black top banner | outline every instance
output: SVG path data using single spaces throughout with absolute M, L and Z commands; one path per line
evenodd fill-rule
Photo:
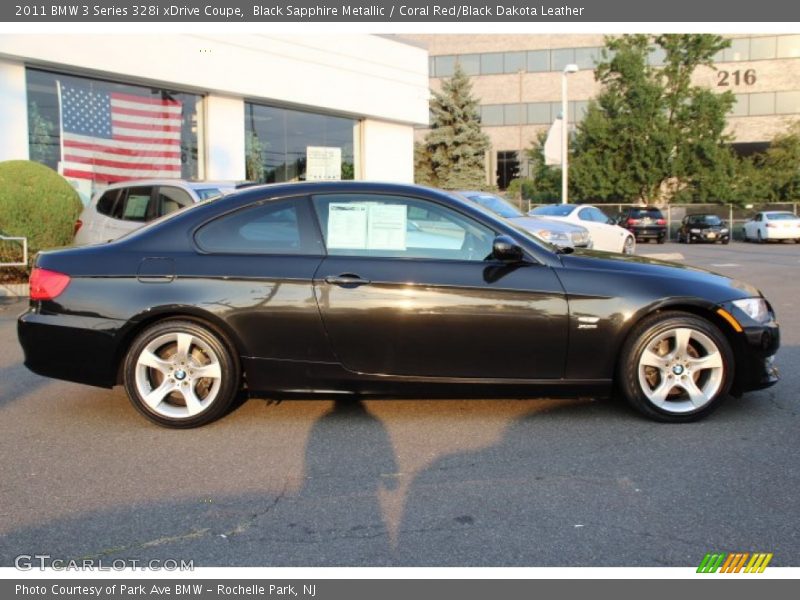
M 273 1 L 225 0 L 110 0 L 85 2 L 51 1 L 1 3 L 0 20 L 7 22 L 373 22 L 521 22 L 540 23 L 563 22 L 795 22 L 800 21 L 800 3 L 783 0 L 760 0 L 756 3 L 744 0 L 729 0 L 723 3 L 706 0 L 663 0 L 659 2 L 644 2 L 640 0 L 563 0 L 556 2 L 543 1 L 495 0 L 485 2 L 472 0 L 446 1 L 403 0 L 399 2 L 298 0 Z

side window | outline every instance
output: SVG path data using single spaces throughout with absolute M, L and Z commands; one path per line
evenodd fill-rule
M 593 221 L 594 219 L 592 218 L 591 209 L 587 208 L 586 208 L 579 210 L 578 216 L 580 220 L 585 221 Z
M 755 221 L 759 222 L 762 221 L 762 214 L 760 213 L 758 213 L 755 218 Z
M 494 233 L 491 229 L 451 209 L 427 200 L 378 194 L 357 194 L 335 194 L 314 196 L 313 201 L 329 255 L 336 255 L 396 258 L 418 258 L 444 260 L 482 261 L 491 255 Z
M 131 187 L 123 190 L 119 199 L 115 205 L 111 216 L 114 218 L 128 221 L 145 222 L 149 215 L 152 192 L 152 187 L 148 186 L 139 186 L 137 187 Z
M 246 207 L 220 217 L 202 226 L 195 235 L 195 240 L 198 246 L 205 251 L 213 253 L 236 254 L 296 254 L 319 255 L 324 254 L 321 241 L 316 231 L 307 201 L 304 198 L 280 201 L 269 201 Z
M 608 223 L 608 218 L 603 212 L 598 209 L 593 207 L 593 208 L 588 209 L 590 219 L 596 222 L 601 223 Z
M 169 186 L 159 186 L 156 203 L 157 211 L 155 216 L 162 216 L 176 211 L 186 206 L 193 204 L 193 200 L 189 193 L 180 188 Z
M 109 216 L 113 213 L 115 205 L 119 197 L 124 191 L 123 189 L 113 189 L 105 192 L 98 200 L 96 207 L 97 212 L 104 215 Z

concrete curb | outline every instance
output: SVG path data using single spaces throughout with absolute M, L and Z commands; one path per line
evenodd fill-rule
M 19 284 L 0 284 L 0 297 L 25 297 L 29 295 L 29 283 L 21 283 Z

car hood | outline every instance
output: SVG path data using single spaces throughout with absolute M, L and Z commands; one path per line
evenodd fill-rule
M 529 231 L 535 231 L 541 229 L 546 229 L 550 231 L 568 233 L 588 231 L 584 227 L 559 221 L 528 216 L 522 216 L 509 219 L 512 223 Z
M 671 286 L 679 295 L 700 296 L 716 302 L 720 302 L 742 298 L 760 296 L 760 290 L 749 284 L 723 275 L 699 268 L 668 261 L 644 257 L 591 250 L 576 249 L 573 253 L 560 256 L 562 264 L 569 269 L 582 269 L 601 270 L 641 277 L 644 285 L 660 286 L 669 281 L 673 282 Z

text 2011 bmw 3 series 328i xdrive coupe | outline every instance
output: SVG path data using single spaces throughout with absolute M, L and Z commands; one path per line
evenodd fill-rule
M 696 269 L 619 254 L 558 250 L 466 200 L 417 186 L 355 182 L 267 185 L 186 208 L 109 244 L 42 252 L 31 275 L 31 308 L 19 318 L 18 331 L 27 366 L 36 373 L 97 386 L 123 384 L 134 406 L 152 421 L 166 426 L 191 428 L 223 416 L 240 391 L 277 398 L 348 394 L 370 397 L 444 397 L 605 396 L 617 389 L 638 411 L 660 421 L 688 421 L 706 415 L 728 395 L 770 386 L 778 380 L 772 361 L 780 340 L 773 310 L 757 289 L 738 281 Z

